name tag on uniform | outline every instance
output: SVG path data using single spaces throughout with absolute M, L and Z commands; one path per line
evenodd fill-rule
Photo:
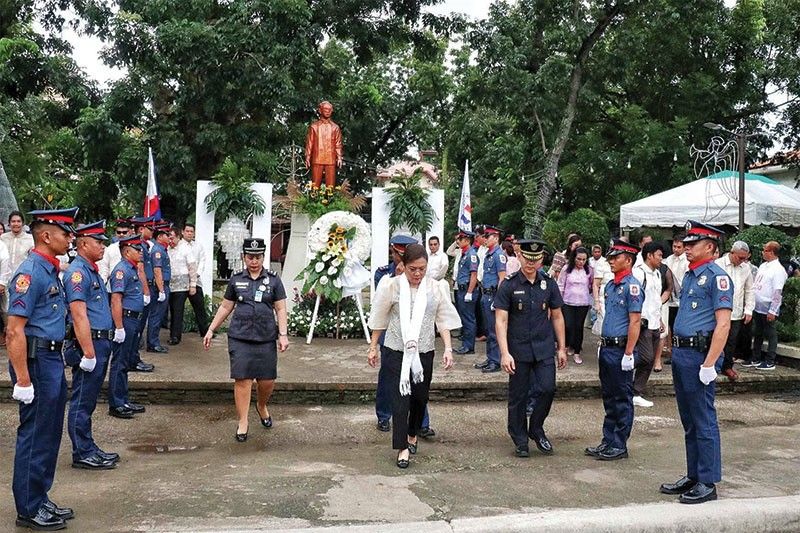
M 514 291 L 513 294 L 520 294 L 524 295 L 525 293 L 526 292 L 522 290 L 520 291 Z
M 249 287 L 249 282 L 235 282 L 235 286 L 237 289 L 242 288 L 240 289 L 245 289 Z
M 259 290 L 255 292 L 254 301 L 257 302 L 262 302 L 263 298 L 263 291 L 261 290 Z

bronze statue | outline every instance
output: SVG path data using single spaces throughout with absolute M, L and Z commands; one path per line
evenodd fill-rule
M 343 160 L 343 147 L 341 130 L 339 126 L 331 120 L 333 109 L 332 103 L 323 100 L 318 107 L 320 119 L 312 123 L 309 127 L 306 139 L 305 150 L 305 161 L 306 167 L 311 169 L 313 188 L 319 188 L 324 174 L 326 187 L 331 188 L 335 187 L 336 167 L 341 168 Z

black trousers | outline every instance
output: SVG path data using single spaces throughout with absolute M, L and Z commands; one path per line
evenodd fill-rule
M 545 436 L 543 424 L 550 411 L 555 393 L 556 371 L 555 358 L 549 358 L 543 361 L 534 362 L 514 360 L 516 369 L 513 375 L 509 375 L 508 402 L 508 432 L 516 446 L 527 447 L 529 438 L 537 438 Z M 534 388 L 537 395 L 529 423 L 526 415 L 530 394 Z
M 204 303 L 204 299 L 202 287 L 197 287 L 195 295 L 189 295 L 189 291 L 177 291 L 170 294 L 169 304 L 170 314 L 170 338 L 180 341 L 182 337 L 185 303 L 188 299 L 194 311 L 199 332 L 202 337 L 207 331 L 209 325 L 207 313 Z
M 584 335 L 584 325 L 590 306 L 574 306 L 565 304 L 562 308 L 565 323 L 566 343 L 567 348 L 571 348 L 576 353 L 581 354 Z
M 722 371 L 732 368 L 734 365 L 734 357 L 739 336 L 743 323 L 743 319 L 738 320 L 731 320 L 730 325 L 730 329 L 728 338 L 724 347 L 724 358 L 722 366 Z
M 419 354 L 424 373 L 424 380 L 419 383 L 411 383 L 411 394 L 405 397 L 400 394 L 399 388 L 402 366 L 403 352 L 397 351 L 384 347 L 385 358 L 382 362 L 386 367 L 392 400 L 392 414 L 393 422 L 392 447 L 396 450 L 405 450 L 408 446 L 408 437 L 415 437 L 420 429 L 428 401 L 433 365 L 434 351 Z

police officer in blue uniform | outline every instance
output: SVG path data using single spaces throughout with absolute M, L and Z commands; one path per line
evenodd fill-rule
M 137 270 L 141 279 L 144 304 L 144 310 L 139 322 L 139 330 L 136 341 L 135 350 L 132 355 L 133 363 L 128 365 L 128 371 L 153 372 L 154 365 L 142 361 L 139 351 L 143 345 L 146 327 L 151 309 L 159 296 L 155 293 L 153 271 L 150 252 L 155 222 L 154 216 L 149 217 L 132 217 L 131 221 L 137 231 L 141 244 L 142 257 Z
M 693 504 L 717 499 L 716 484 L 721 481 L 721 442 L 715 407 L 715 380 L 723 362 L 722 353 L 729 333 L 733 294 L 733 283 L 725 271 L 712 260 L 724 232 L 714 227 L 694 221 L 688 221 L 684 240 L 689 267 L 683 281 L 679 306 L 673 330 L 672 370 L 676 401 L 684 430 L 687 466 L 687 474 L 676 482 L 661 485 L 660 492 L 667 494 L 680 494 L 680 503 Z
M 455 305 L 462 322 L 461 339 L 461 347 L 454 351 L 457 355 L 475 354 L 476 320 L 476 291 L 478 287 L 477 276 L 479 261 L 476 249 L 472 246 L 474 237 L 474 233 L 468 231 L 460 230 L 457 236 L 457 244 L 462 249 L 457 266 Z
M 72 391 L 68 416 L 68 433 L 72 442 L 73 467 L 94 470 L 113 469 L 119 459 L 119 454 L 105 452 L 97 446 L 92 435 L 92 416 L 105 375 L 112 349 L 115 334 L 106 290 L 96 264 L 102 257 L 105 249 L 105 220 L 76 227 L 75 245 L 77 256 L 62 276 L 69 309 L 69 320 L 71 331 L 64 352 L 65 363 L 72 368 Z
M 154 233 L 154 241 L 149 253 L 153 276 L 153 286 L 155 290 L 155 298 L 151 301 L 149 318 L 148 318 L 146 343 L 148 352 L 167 353 L 168 349 L 161 345 L 159 337 L 161 328 L 167 309 L 170 290 L 169 285 L 171 278 L 171 269 L 169 257 L 167 252 L 170 224 L 163 222 L 156 225 Z
M 604 289 L 605 312 L 599 354 L 599 374 L 605 414 L 602 443 L 598 446 L 586 448 L 585 453 L 600 460 L 608 461 L 628 458 L 627 443 L 632 428 L 634 412 L 633 391 L 634 349 L 638 340 L 641 324 L 641 313 L 644 296 L 641 286 L 631 272 L 639 248 L 620 239 L 614 239 L 607 255 L 614 279 L 609 281 Z
M 375 401 L 375 410 L 378 421 L 376 426 L 379 431 L 386 432 L 391 430 L 390 421 L 392 414 L 392 394 L 390 388 L 390 381 L 387 370 L 382 364 L 379 370 Z M 405 235 L 394 235 L 390 240 L 391 262 L 387 265 L 377 268 L 374 277 L 375 289 L 385 276 L 393 277 L 403 273 L 403 255 L 408 245 L 418 243 L 415 238 Z M 435 437 L 435 432 L 431 427 L 427 405 L 418 435 L 425 438 Z M 385 360 L 383 343 L 385 332 L 379 340 L 381 355 L 381 361 Z
M 65 520 L 75 516 L 71 509 L 57 506 L 48 497 L 54 478 L 62 433 L 67 392 L 62 353 L 67 311 L 64 291 L 59 275 L 59 262 L 56 256 L 66 254 L 73 237 L 73 222 L 79 208 L 60 210 L 41 210 L 28 213 L 33 217 L 30 227 L 34 242 L 34 248 L 15 273 L 8 287 L 8 303 L 7 346 L 14 400 L 20 401 L 12 487 L 17 513 L 16 525 L 36 530 L 52 530 L 65 528 Z
M 480 305 L 486 328 L 487 338 L 487 359 L 481 363 L 477 363 L 473 366 L 485 373 L 492 373 L 500 370 L 500 355 L 495 328 L 495 322 L 493 302 L 496 293 L 505 276 L 506 257 L 499 245 L 502 231 L 495 226 L 485 225 L 483 230 L 488 250 L 483 261 L 483 274 Z
M 137 365 L 136 352 L 141 329 L 140 325 L 145 307 L 145 301 L 139 265 L 142 261 L 144 243 L 138 234 L 120 239 L 121 261 L 115 266 L 108 278 L 111 292 L 111 314 L 114 326 L 114 347 L 111 361 L 109 379 L 109 414 L 117 418 L 132 419 L 135 414 L 145 412 L 145 406 L 129 402 L 128 381 L 128 372 Z
M 566 368 L 567 360 L 565 348 L 565 326 L 561 309 L 563 302 L 557 283 L 539 270 L 542 265 L 545 243 L 539 240 L 519 240 L 521 269 L 504 280 L 494 299 L 496 327 L 502 367 L 509 375 L 508 404 L 508 431 L 516 447 L 515 454 L 519 457 L 529 457 L 528 439 L 532 439 L 539 450 L 548 456 L 554 452 L 552 446 L 544 431 L 543 424 L 550 411 L 555 392 L 556 371 L 555 346 L 557 340 L 558 369 Z M 526 419 L 526 412 L 532 387 L 534 381 L 537 398 L 530 417 L 530 425 Z

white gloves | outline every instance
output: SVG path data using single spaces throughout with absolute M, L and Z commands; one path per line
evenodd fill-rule
M 145 294 L 144 296 L 143 294 L 143 301 L 145 306 L 149 305 L 151 300 L 151 299 L 150 295 Z
M 712 382 L 717 378 L 717 373 L 714 366 L 709 367 L 701 366 L 699 373 L 699 379 L 704 385 L 708 385 Z
M 34 399 L 34 388 L 32 384 L 26 387 L 15 384 L 13 389 L 12 398 L 21 402 L 25 404 L 30 404 Z
M 95 369 L 96 363 L 96 358 L 88 358 L 84 356 L 81 359 L 81 360 L 79 365 L 81 369 L 87 372 L 91 372 Z
M 473 294 L 470 292 L 469 292 L 465 294 L 464 299 L 465 302 L 472 302 L 473 300 Z
M 157 300 L 158 302 L 162 302 L 166 300 L 166 293 L 164 292 L 159 292 Z
M 632 371 L 635 365 L 634 358 L 633 354 L 624 354 L 621 363 L 621 367 L 622 371 Z
M 113 342 L 118 343 L 122 343 L 125 341 L 126 335 L 124 328 L 118 328 L 113 331 L 115 332 L 114 333 Z

